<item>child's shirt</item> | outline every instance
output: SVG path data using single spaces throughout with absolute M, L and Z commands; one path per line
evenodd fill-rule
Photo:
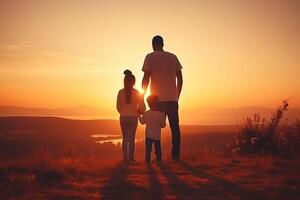
M 166 126 L 166 122 L 164 114 L 159 111 L 148 110 L 142 115 L 144 116 L 139 117 L 139 120 L 141 124 L 146 124 L 146 137 L 151 138 L 149 139 L 160 140 L 161 138 L 161 128 L 163 128 Z
M 135 89 L 132 90 L 131 97 L 131 101 L 130 103 L 126 103 L 125 94 L 125 89 L 121 89 L 118 93 L 117 100 L 117 109 L 121 116 L 139 116 L 139 111 L 142 112 L 146 111 L 144 101 L 142 95 Z

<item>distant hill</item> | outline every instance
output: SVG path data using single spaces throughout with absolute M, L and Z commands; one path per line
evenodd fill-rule
M 88 135 L 93 134 L 116 134 L 120 133 L 119 123 L 115 120 L 81 120 L 67 119 L 56 117 L 0 117 L 0 133 L 6 132 L 33 133 L 44 133 L 67 134 L 84 134 Z
M 182 124 L 186 124 L 217 125 L 230 125 L 240 123 L 244 119 L 249 116 L 253 116 L 253 114 L 258 113 L 263 117 L 269 119 L 276 110 L 276 108 L 254 107 L 223 108 L 221 107 L 197 107 L 190 110 L 184 109 L 185 110 L 180 110 L 181 114 L 180 118 Z M 0 116 L 36 116 L 59 117 L 75 119 L 116 119 L 117 115 L 113 111 L 102 110 L 98 108 L 86 106 L 81 106 L 66 108 L 48 109 L 50 108 L 32 108 L 13 106 L 0 106 Z M 284 117 L 289 119 L 290 121 L 294 121 L 296 118 L 300 119 L 300 109 L 293 108 L 284 113 Z
M 24 134 L 28 133 L 41 134 L 50 134 L 67 135 L 69 134 L 76 135 L 107 134 L 121 134 L 121 132 L 118 120 L 80 120 L 68 119 L 56 117 L 24 117 L 18 116 L 20 117 L 0 117 L 0 133 L 17 133 Z M 227 132 L 235 129 L 235 126 L 229 125 L 212 126 L 188 125 L 181 125 L 181 129 L 183 133 L 192 133 L 223 132 Z M 144 126 L 139 126 L 138 133 L 140 137 L 144 137 Z M 162 131 L 165 133 L 170 131 L 170 128 L 166 128 Z
M 189 114 L 184 119 L 191 122 L 191 124 L 205 124 L 209 125 L 220 124 L 238 124 L 242 121 L 247 117 L 251 117 L 255 114 L 259 114 L 263 118 L 270 119 L 271 116 L 276 112 L 276 108 L 254 107 L 244 107 L 232 108 L 212 107 L 199 107 L 192 110 L 185 111 Z M 287 118 L 290 122 L 300 118 L 300 109 L 292 108 L 287 110 L 284 114 L 284 118 Z
M 85 116 L 102 115 L 106 115 L 109 113 L 106 111 L 98 108 L 87 106 L 80 106 L 65 108 L 33 108 L 29 107 L 11 106 L 0 106 L 0 116 Z

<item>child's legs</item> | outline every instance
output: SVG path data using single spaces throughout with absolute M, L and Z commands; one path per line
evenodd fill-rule
M 128 125 L 128 133 L 129 137 L 128 135 L 129 145 L 129 158 L 130 160 L 134 160 L 135 143 L 135 138 L 136 132 L 138 121 L 137 117 L 132 117 L 130 120 L 129 124 Z
M 149 161 L 150 163 L 151 157 L 152 146 L 153 140 L 147 137 L 146 137 L 145 141 L 146 149 L 145 159 L 148 163 Z
M 155 151 L 156 159 L 160 161 L 161 160 L 162 160 L 161 144 L 160 140 L 154 140 Z
M 120 117 L 120 124 L 122 132 L 122 137 L 123 135 L 122 141 L 122 145 L 123 159 L 127 160 L 128 158 L 128 133 L 127 128 L 128 130 L 128 124 L 126 118 L 127 117 Z

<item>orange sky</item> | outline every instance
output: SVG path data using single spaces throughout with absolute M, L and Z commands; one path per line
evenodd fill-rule
M 300 107 L 299 77 L 300 71 L 300 22 L 299 1 L 243 1 L 239 0 L 227 1 L 148 1 L 117 1 L 111 0 L 107 1 L 85 0 L 63 1 L 1 0 L 0 5 L 0 25 L 1 29 L 0 42 L 0 105 L 14 105 L 36 107 L 67 107 L 79 105 L 94 106 L 115 114 L 115 100 L 118 89 L 122 88 L 123 70 L 128 67 L 137 77 L 137 85 L 139 89 L 142 76 L 141 69 L 145 55 L 151 51 L 151 38 L 156 34 L 161 34 L 165 39 L 165 50 L 175 53 L 183 65 L 184 84 L 182 96 L 180 100 L 182 118 L 192 111 L 197 115 L 197 110 L 204 106 L 238 107 L 243 106 L 256 106 L 275 107 L 283 98 L 291 97 L 291 107 Z

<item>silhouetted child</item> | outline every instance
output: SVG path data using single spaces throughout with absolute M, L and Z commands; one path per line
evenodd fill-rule
M 141 124 L 146 124 L 145 143 L 146 147 L 146 151 L 145 160 L 149 163 L 151 159 L 152 145 L 154 143 L 156 159 L 157 161 L 161 161 L 162 157 L 161 148 L 161 128 L 164 128 L 166 125 L 165 115 L 159 111 L 158 105 L 159 101 L 157 97 L 153 95 L 151 95 L 147 98 L 147 102 L 151 110 L 147 110 L 143 115 L 139 117 L 139 120 Z
M 135 82 L 135 77 L 130 70 L 125 70 L 124 73 L 125 77 L 124 78 L 124 89 L 119 90 L 117 98 L 117 109 L 120 114 L 120 124 L 123 137 L 122 141 L 123 161 L 127 162 L 128 161 L 135 161 L 134 157 L 135 145 L 135 139 L 136 131 L 138 123 L 138 116 L 145 111 L 145 107 L 144 100 L 140 93 L 134 88 Z

